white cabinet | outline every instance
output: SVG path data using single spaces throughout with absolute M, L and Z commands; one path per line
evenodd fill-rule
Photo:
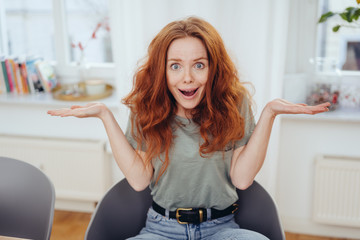
M 358 158 L 360 157 L 360 112 L 341 112 L 339 111 L 320 114 L 315 116 L 282 116 L 281 123 L 279 147 L 279 156 L 277 174 L 277 192 L 276 197 L 283 224 L 286 231 L 298 233 L 357 239 L 360 235 L 360 228 L 351 226 L 342 226 L 334 224 L 322 224 L 315 221 L 313 217 L 314 211 L 315 166 L 316 159 L 319 155 L 334 156 L 340 156 Z M 344 185 L 342 189 L 349 187 Z M 360 203 L 358 203 L 358 210 L 360 207 Z M 344 205 L 348 203 L 343 202 Z

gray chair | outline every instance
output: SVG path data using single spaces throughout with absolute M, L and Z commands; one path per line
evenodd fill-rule
M 139 192 L 134 191 L 130 186 L 125 178 L 110 189 L 98 204 L 93 214 L 85 235 L 85 240 L 119 240 L 128 238 L 137 235 L 145 225 L 147 211 L 152 202 L 149 188 Z M 285 236 L 278 215 L 276 207 L 272 198 L 260 184 L 254 182 L 247 190 L 237 190 L 239 197 L 238 203 L 239 209 L 235 215 L 235 220 L 242 228 L 256 231 L 263 234 L 272 240 L 284 240 Z
M 0 157 L 0 235 L 37 240 L 46 240 L 50 239 L 54 213 L 55 193 L 53 185 L 46 175 L 37 168 L 25 162 L 10 158 L 4 157 Z

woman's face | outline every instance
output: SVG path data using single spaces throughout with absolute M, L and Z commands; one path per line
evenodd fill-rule
M 176 114 L 179 116 L 184 117 L 191 118 L 190 111 L 196 107 L 200 103 L 205 91 L 205 86 L 208 79 L 209 67 L 209 63 L 206 48 L 200 39 L 192 37 L 184 37 L 186 38 L 176 39 L 170 45 L 167 54 L 166 73 L 167 85 L 174 98 L 175 98 L 178 110 Z

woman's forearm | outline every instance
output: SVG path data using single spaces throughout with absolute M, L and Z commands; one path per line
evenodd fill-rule
M 309 106 L 305 104 L 295 104 L 282 99 L 274 99 L 266 105 L 255 128 L 249 141 L 246 146 L 235 150 L 233 155 L 230 172 L 230 176 L 232 181 L 235 186 L 241 189 L 245 189 L 251 185 L 256 175 L 261 168 L 265 159 L 272 128 L 276 116 L 280 114 L 310 114 L 312 115 L 328 111 L 330 104 L 328 102 L 313 106 Z
M 245 189 L 251 185 L 256 175 L 261 168 L 265 159 L 268 145 L 272 129 L 273 123 L 275 119 L 275 115 L 270 112 L 267 105 L 263 111 L 255 128 L 246 146 L 243 147 L 243 149 L 235 150 L 232 167 L 230 173 L 231 178 L 233 183 L 237 188 L 241 189 Z
M 144 153 L 137 153 L 129 143 L 123 132 L 117 122 L 110 110 L 109 111 L 106 107 L 100 117 L 102 121 L 106 130 L 110 143 L 113 154 L 117 164 L 125 176 L 129 183 L 135 190 L 139 191 L 145 189 L 149 184 L 153 173 L 152 166 L 146 166 L 143 161 Z

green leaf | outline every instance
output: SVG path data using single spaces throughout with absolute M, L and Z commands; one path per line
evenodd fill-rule
M 348 19 L 349 17 L 352 21 L 353 20 L 355 19 L 355 15 L 357 8 L 353 7 L 349 8 L 347 9 L 349 9 L 348 12 Z
M 354 7 L 349 7 L 345 9 L 345 10 L 349 12 L 350 11 L 356 8 Z
M 349 12 L 342 12 L 344 13 L 340 13 L 339 16 L 344 20 L 348 22 L 352 22 L 352 19 L 350 17 Z
M 341 25 L 336 25 L 336 26 L 332 28 L 333 32 L 338 32 L 339 28 L 340 30 Z
M 330 11 L 331 12 L 328 12 L 322 15 L 319 20 L 318 23 L 321 23 L 326 21 L 326 20 L 334 15 L 334 13 Z
M 360 15 L 360 10 L 358 7 L 353 16 L 353 19 L 357 21 Z

